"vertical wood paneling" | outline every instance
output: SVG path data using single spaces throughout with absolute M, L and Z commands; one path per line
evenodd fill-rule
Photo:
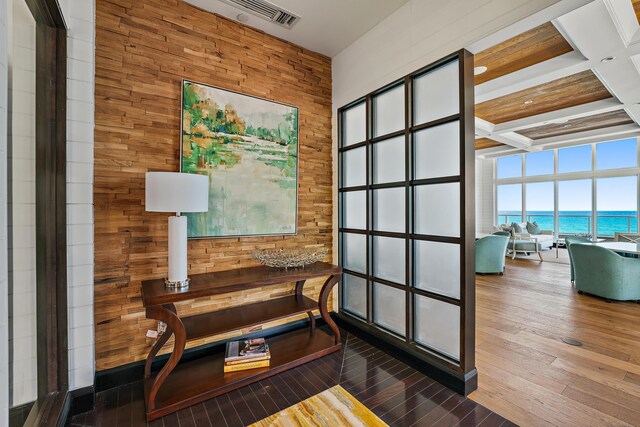
M 94 191 L 95 213 L 95 323 L 96 369 L 101 370 L 144 359 L 152 343 L 144 337 L 146 330 L 155 327 L 155 322 L 146 320 L 140 298 L 140 280 L 163 277 L 166 273 L 167 251 L 167 214 L 145 213 L 144 208 L 144 172 L 149 171 L 177 171 L 179 158 L 180 90 L 183 78 L 285 103 L 299 107 L 299 187 L 298 232 L 297 236 L 191 240 L 189 244 L 189 274 L 237 268 L 254 264 L 249 255 L 254 249 L 298 247 L 323 245 L 331 249 L 332 229 L 331 60 L 325 57 L 176 0 L 96 0 L 95 153 Z M 180 305 L 177 309 L 183 313 L 198 313 L 293 293 L 292 285 L 236 293 Z M 316 298 L 322 285 L 321 280 L 308 287 L 309 295 Z M 235 335 L 231 334 L 194 342 L 193 346 Z

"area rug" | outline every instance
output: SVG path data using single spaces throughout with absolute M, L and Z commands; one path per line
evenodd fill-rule
M 254 423 L 249 427 L 265 427 L 269 426 L 282 427 L 288 427 L 301 426 L 306 427 L 367 426 L 389 426 L 343 388 L 337 385 L 273 415 Z
M 569 265 L 570 263 L 569 257 L 566 248 L 560 248 L 556 256 L 556 249 L 554 248 L 550 250 L 544 250 L 540 252 L 542 256 L 543 261 L 546 262 L 565 264 Z M 518 253 L 516 259 L 524 259 L 534 261 L 540 261 L 539 257 L 535 252 L 526 257 L 523 253 Z M 509 260 L 512 257 L 508 255 L 507 256 Z

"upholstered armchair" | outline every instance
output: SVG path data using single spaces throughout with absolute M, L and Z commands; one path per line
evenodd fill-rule
M 575 243 L 592 243 L 590 239 L 584 237 L 574 236 L 567 236 L 565 239 L 565 245 L 567 249 L 569 255 L 570 261 L 571 279 L 571 283 L 575 283 L 575 272 L 573 259 L 572 254 L 571 245 Z
M 573 242 L 571 248 L 575 270 L 575 285 L 580 293 L 586 293 L 602 297 L 608 300 L 640 300 L 640 259 L 623 257 L 608 249 L 595 245 Z
M 498 273 L 502 275 L 505 268 L 505 258 L 506 248 L 509 241 L 509 236 L 491 235 L 482 238 L 476 241 L 476 273 L 482 274 L 489 273 Z

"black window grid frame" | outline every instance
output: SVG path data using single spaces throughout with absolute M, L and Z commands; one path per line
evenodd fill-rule
M 475 370 L 475 264 L 473 243 L 475 239 L 473 200 L 474 146 L 473 57 L 467 51 L 461 50 L 383 87 L 338 109 L 339 158 L 338 163 L 338 190 L 339 194 L 338 229 L 339 261 L 345 273 L 366 280 L 366 314 L 365 319 L 344 309 L 344 281 L 341 281 L 339 304 L 341 313 L 345 313 L 388 335 L 387 340 L 404 349 L 415 350 L 428 362 L 462 374 Z M 460 196 L 460 232 L 458 237 L 428 235 L 415 233 L 414 191 L 418 186 L 439 184 L 458 183 Z M 454 244 L 458 245 L 460 252 L 460 299 L 415 287 L 415 242 L 420 240 Z M 415 179 L 415 151 L 414 136 L 416 132 L 454 122 L 459 122 L 460 151 L 459 175 L 421 179 Z M 412 81 L 445 65 L 458 61 L 459 95 L 459 113 L 424 123 L 415 123 L 413 108 L 414 97 Z M 459 307 L 460 319 L 459 359 L 455 359 L 441 351 L 416 341 L 414 308 L 416 303 L 416 295 L 436 300 Z M 373 302 L 374 283 L 378 283 L 405 291 L 405 336 L 401 337 L 395 332 L 374 323 Z M 374 144 L 404 135 L 405 141 L 405 181 L 373 184 Z M 374 190 L 405 187 L 405 232 L 388 232 L 373 229 L 374 210 L 373 199 Z M 374 236 L 400 238 L 405 240 L 405 284 L 397 283 L 373 275 L 374 255 Z M 373 137 L 374 97 L 404 84 L 405 129 Z M 351 191 L 366 191 L 366 230 L 344 228 L 343 195 Z M 355 187 L 343 187 L 343 156 L 345 152 L 365 146 L 366 168 L 366 184 Z M 344 268 L 344 233 L 363 234 L 366 240 L 365 274 Z M 346 146 L 342 146 L 344 135 L 344 113 L 365 102 L 365 140 Z M 471 224 L 466 223 L 465 218 L 469 218 Z

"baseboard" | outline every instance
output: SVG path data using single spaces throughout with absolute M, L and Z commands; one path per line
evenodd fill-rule
M 9 408 L 9 427 L 23 427 L 26 420 L 35 402 L 30 402 L 25 404 Z
M 144 379 L 144 361 L 139 361 L 125 365 L 101 371 L 96 372 L 94 384 L 96 393 Z M 279 335 L 306 327 L 309 327 L 309 319 L 303 319 L 271 328 L 256 331 L 237 337 L 232 338 L 235 340 L 247 338 L 268 337 Z M 211 354 L 224 351 L 227 340 L 219 341 L 185 350 L 180 362 L 181 363 L 204 357 Z M 164 355 L 157 356 L 152 365 L 152 371 L 159 370 L 165 364 L 169 357 L 169 353 Z M 321 327 L 326 324 L 322 318 L 318 316 L 316 320 L 317 327 Z
M 475 368 L 463 377 L 458 373 L 435 365 L 424 360 L 418 356 L 382 338 L 382 336 L 375 335 L 366 329 L 366 325 L 361 322 L 339 313 L 332 313 L 332 317 L 338 325 L 343 329 L 410 366 L 442 384 L 447 387 L 460 394 L 466 396 L 477 388 L 477 372 Z
M 90 386 L 70 391 L 69 393 L 70 399 L 70 403 L 69 418 L 79 414 L 90 411 L 94 409 L 95 401 L 95 391 L 94 386 Z

